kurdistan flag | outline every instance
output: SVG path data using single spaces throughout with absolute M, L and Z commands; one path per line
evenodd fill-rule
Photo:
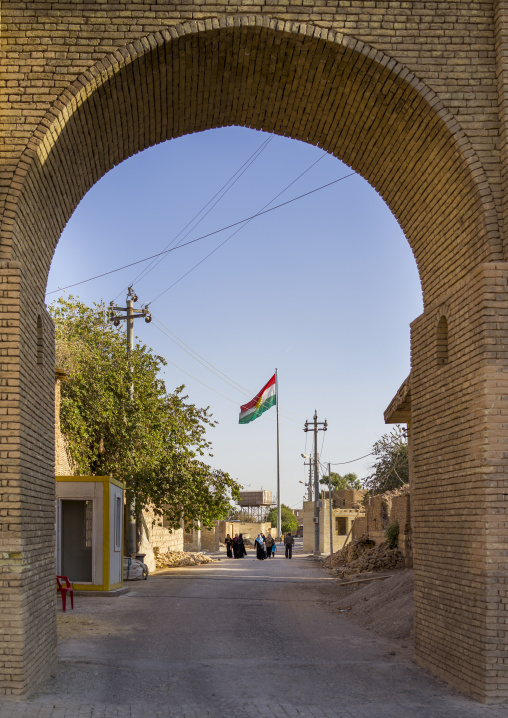
M 264 412 L 274 405 L 276 404 L 276 376 L 275 373 L 268 382 L 252 400 L 241 407 L 239 418 L 239 423 L 242 424 L 248 423 L 259 417 Z

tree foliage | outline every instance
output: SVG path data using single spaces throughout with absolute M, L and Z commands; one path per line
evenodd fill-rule
M 281 531 L 283 534 L 291 532 L 292 533 L 296 533 L 298 526 L 298 519 L 290 508 L 286 504 L 281 504 Z M 271 526 L 277 526 L 277 508 L 273 507 L 266 516 L 266 521 L 271 523 Z
M 137 341 L 129 360 L 126 351 L 125 327 L 116 328 L 107 320 L 104 302 L 90 307 L 73 297 L 58 300 L 49 308 L 55 324 L 57 366 L 65 370 L 70 378 L 61 385 L 61 428 L 69 443 L 69 452 L 79 474 L 88 475 L 112 475 L 128 481 L 128 500 L 134 497 L 139 510 L 152 505 L 157 515 L 165 515 L 169 528 L 177 528 L 182 518 L 188 521 L 199 520 L 207 527 L 216 519 L 225 518 L 230 510 L 230 495 L 236 502 L 239 498 L 239 485 L 226 473 L 206 464 L 202 457 L 211 456 L 211 445 L 206 436 L 207 429 L 216 425 L 208 408 L 204 409 L 187 402 L 183 386 L 168 394 L 159 373 L 166 363 L 165 359 Z M 134 385 L 134 400 L 129 399 L 129 385 Z
M 396 425 L 392 431 L 384 435 L 373 445 L 372 452 L 376 458 L 373 467 L 373 473 L 364 480 L 365 486 L 373 495 L 399 488 L 404 484 L 409 483 L 409 461 L 407 440 L 405 431 L 400 425 Z
M 352 489 L 359 490 L 363 488 L 363 484 L 356 474 L 351 472 L 341 476 L 338 472 L 331 472 L 330 474 L 332 490 Z M 328 486 L 328 475 L 323 475 L 320 481 L 321 484 Z

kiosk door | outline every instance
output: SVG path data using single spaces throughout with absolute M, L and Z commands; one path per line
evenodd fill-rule
M 89 500 L 61 500 L 61 574 L 69 577 L 71 581 L 79 583 L 91 583 L 93 570 L 92 544 L 93 528 L 92 514 L 93 502 Z

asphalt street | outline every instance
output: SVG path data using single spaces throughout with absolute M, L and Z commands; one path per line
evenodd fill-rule
M 331 718 L 508 718 L 508 706 L 479 706 L 412 663 L 410 646 L 385 640 L 352 624 L 337 608 L 335 580 L 298 550 L 291 561 L 285 559 L 280 551 L 274 560 L 258 561 L 251 549 L 246 560 L 227 560 L 202 566 L 170 570 L 131 585 L 129 594 L 116 598 L 76 597 L 76 610 L 65 615 L 64 638 L 59 641 L 59 670 L 49 683 L 29 701 L 0 703 L 0 718 L 142 717 L 176 718 L 210 716 L 244 718 L 268 716 L 321 716 Z

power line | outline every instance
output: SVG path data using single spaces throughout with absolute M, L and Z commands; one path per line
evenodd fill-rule
M 214 370 L 223 376 L 228 383 L 231 382 L 237 386 L 240 393 L 245 393 L 246 396 L 251 396 L 252 392 L 241 385 L 220 370 L 195 350 L 187 344 L 163 323 L 159 318 L 152 314 L 152 315 L 174 338 L 180 342 L 184 351 L 189 350 L 188 353 L 192 356 L 193 354 L 210 366 Z
M 321 455 L 323 450 L 324 443 L 326 434 L 326 432 L 323 432 L 322 440 L 321 449 L 319 453 L 319 455 Z
M 180 236 L 204 211 L 213 201 L 212 206 L 208 209 L 194 226 L 190 228 L 183 238 L 184 239 L 196 228 L 232 188 L 255 161 L 262 153 L 273 139 L 274 135 L 270 135 L 241 166 L 199 211 L 175 236 L 164 248 L 165 250 L 172 246 Z M 134 283 L 143 279 L 163 261 L 164 257 L 162 257 L 157 260 L 152 260 L 151 265 L 142 270 L 130 284 L 133 285 Z
M 370 452 L 370 453 L 352 460 L 343 462 L 328 462 L 333 466 L 342 465 L 346 464 L 353 463 L 369 456 L 373 455 L 373 452 Z
M 184 345 L 184 342 L 180 343 L 180 340 L 177 341 L 178 337 L 173 338 L 164 332 L 167 337 L 201 365 L 227 384 L 232 388 L 242 393 L 246 396 L 251 396 L 247 392 L 237 388 L 227 377 L 226 375 L 220 376 L 223 373 L 216 369 L 213 365 L 207 366 L 208 363 L 206 359 L 201 362 L 202 357 L 196 353 L 193 352 L 190 347 L 186 348 L 189 345 Z M 163 323 L 152 314 L 152 317 L 156 325 L 162 325 L 170 334 L 174 333 L 166 327 Z
M 321 190 L 325 189 L 356 174 L 352 172 L 344 176 L 300 195 L 270 208 L 221 228 L 213 231 L 187 242 L 171 248 L 143 258 L 114 269 L 89 278 L 46 293 L 46 296 L 64 291 L 79 285 L 104 277 L 158 257 L 165 255 L 182 248 L 242 224 L 250 220 L 271 212 L 295 202 Z
M 251 397 L 256 393 L 251 390 L 241 385 L 210 362 L 185 342 L 162 322 L 162 320 L 151 313 L 152 318 L 173 336 L 165 335 L 172 341 L 196 361 L 234 389 L 247 397 Z M 302 423 L 290 417 L 279 411 L 280 416 L 296 424 Z
M 165 358 L 165 361 L 181 371 L 208 389 L 229 401 L 235 404 L 238 408 L 238 400 L 233 399 L 223 394 L 204 382 L 199 379 L 186 370 L 181 367 L 175 363 Z M 166 336 L 171 339 L 167 333 L 159 326 L 155 322 L 154 326 Z M 295 427 L 282 423 L 286 428 L 295 429 Z M 269 415 L 267 419 L 271 421 L 273 420 Z
M 249 224 L 252 220 L 258 216 L 302 177 L 319 162 L 326 156 L 323 154 L 307 168 L 297 177 L 259 210 L 255 215 L 247 220 L 216 247 L 169 286 L 155 297 L 150 303 L 153 303 L 173 288 L 199 266 L 216 252 Z

